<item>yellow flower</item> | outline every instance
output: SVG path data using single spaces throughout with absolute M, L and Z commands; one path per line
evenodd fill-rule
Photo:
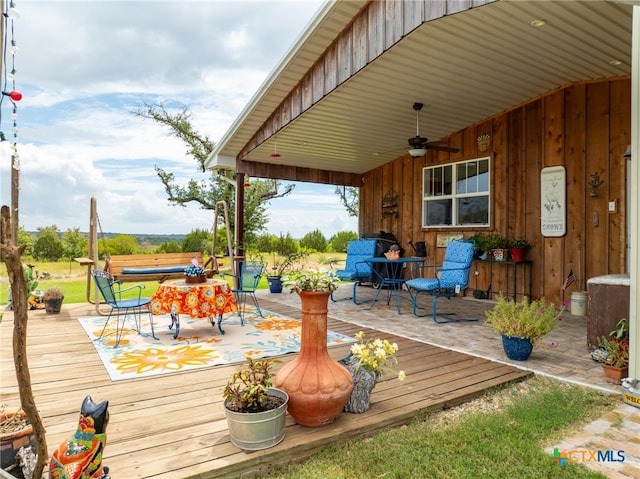
M 359 342 L 351 346 L 351 355 L 357 359 L 358 363 L 358 367 L 362 367 L 379 375 L 383 375 L 387 371 L 392 371 L 391 365 L 397 363 L 397 359 L 395 355 L 399 349 L 397 343 L 391 343 L 387 340 L 378 339 L 370 340 L 365 342 L 364 337 L 364 333 L 361 331 L 354 336 Z M 407 377 L 403 370 L 398 375 L 398 380 L 403 380 Z

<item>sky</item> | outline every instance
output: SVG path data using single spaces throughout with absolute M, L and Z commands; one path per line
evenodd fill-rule
M 164 188 L 155 172 L 155 165 L 174 174 L 177 182 L 185 185 L 189 179 L 208 180 L 209 173 L 200 173 L 195 159 L 186 155 L 186 146 L 161 125 L 133 114 L 144 104 L 162 104 L 170 111 L 190 110 L 193 129 L 218 142 L 272 71 L 278 65 L 323 4 L 321 0 L 276 1 L 270 0 L 153 0 L 133 1 L 97 0 L 14 0 L 20 18 L 8 23 L 6 44 L 14 40 L 19 52 L 5 54 L 5 72 L 15 69 L 15 88 L 24 95 L 17 104 L 16 120 L 19 162 L 19 223 L 28 231 L 55 224 L 61 232 L 76 228 L 89 231 L 90 197 L 95 196 L 102 231 L 132 234 L 186 234 L 195 229 L 212 229 L 213 213 L 192 205 L 186 208 L 169 205 Z M 290 233 L 296 239 L 318 228 L 328 238 L 339 231 L 357 231 L 357 219 L 348 216 L 331 186 L 297 183 L 292 195 L 270 202 L 268 232 L 276 235 Z M 11 205 L 11 146 L 14 140 L 13 105 L 8 96 L 2 94 L 0 129 L 9 141 L 0 143 L 0 200 L 2 205 Z M 11 92 L 13 84 L 2 77 L 3 92 Z

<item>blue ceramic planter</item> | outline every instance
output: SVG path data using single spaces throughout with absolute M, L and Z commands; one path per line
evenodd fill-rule
M 516 337 L 514 336 L 509 336 L 502 334 L 503 347 L 506 354 L 509 359 L 520 361 L 525 361 L 530 357 L 533 347 L 533 345 L 529 338 Z

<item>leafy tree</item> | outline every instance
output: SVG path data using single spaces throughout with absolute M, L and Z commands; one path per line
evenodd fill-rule
M 37 238 L 25 231 L 24 227 L 20 226 L 18 232 L 18 239 L 17 244 L 21 246 L 24 245 L 24 250 L 22 254 L 24 256 L 33 256 L 33 246 Z
M 64 256 L 70 259 L 78 257 L 86 256 L 88 248 L 88 241 L 84 234 L 80 232 L 80 228 L 72 228 L 74 229 L 69 229 L 63 234 L 62 239 L 64 250 Z
M 300 246 L 312 250 L 319 252 L 325 252 L 327 247 L 327 240 L 319 229 L 318 229 L 306 234 L 300 241 Z
M 358 239 L 357 233 L 349 231 L 337 232 L 330 240 L 329 245 L 331 250 L 337 252 L 347 252 L 348 243 L 353 240 Z
M 57 261 L 64 255 L 64 247 L 59 235 L 59 231 L 57 225 L 50 225 L 52 226 L 40 227 L 38 229 L 38 237 L 33 246 L 33 254 L 35 259 L 49 261 Z
M 180 245 L 175 241 L 167 241 L 169 242 L 164 242 L 155 249 L 156 254 L 157 253 L 177 253 L 182 252 L 182 249 Z
M 119 255 L 126 254 L 134 254 L 139 251 L 139 247 L 137 242 L 134 236 L 121 234 L 109 239 L 105 240 L 105 244 L 104 247 L 109 254 Z
M 265 234 L 257 237 L 254 245 L 253 245 L 256 250 L 260 252 L 267 253 L 275 251 L 277 240 L 278 242 L 278 237 L 272 234 Z
M 182 251 L 187 252 L 209 252 L 211 248 L 212 234 L 206 230 L 202 229 L 195 229 L 185 236 L 182 242 Z
M 347 186 L 336 186 L 334 192 L 339 198 L 341 202 L 345 207 L 349 216 L 358 217 L 359 211 L 359 188 L 355 187 Z
M 299 244 L 292 236 L 289 232 L 286 235 L 280 234 L 276 241 L 274 247 L 274 251 L 279 254 L 284 256 L 288 256 L 293 254 L 299 252 Z
M 235 211 L 235 189 L 228 180 L 235 181 L 235 173 L 223 171 L 216 173 L 210 172 L 206 176 L 205 162 L 215 145 L 209 137 L 194 130 L 190 122 L 191 114 L 185 106 L 177 113 L 169 112 L 163 104 L 145 104 L 134 113 L 144 119 L 150 119 L 170 129 L 172 134 L 184 142 L 187 147 L 187 155 L 192 156 L 197 162 L 199 171 L 206 177 L 200 180 L 192 179 L 185 185 L 180 185 L 175 182 L 175 175 L 156 166 L 155 170 L 165 188 L 170 203 L 182 206 L 192 202 L 198 203 L 202 209 L 213 210 L 218 201 L 227 201 L 230 212 Z M 245 189 L 244 208 L 244 243 L 250 244 L 256 239 L 256 235 L 263 231 L 268 221 L 266 206 L 270 200 L 287 196 L 296 185 L 290 184 L 283 187 L 278 180 L 259 180 L 252 178 L 250 187 Z M 235 218 L 229 218 L 230 227 L 233 232 Z

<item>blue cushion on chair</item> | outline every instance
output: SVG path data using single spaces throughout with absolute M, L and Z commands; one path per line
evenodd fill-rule
M 440 284 L 439 280 L 435 278 L 417 278 L 407 281 L 406 284 L 407 286 L 418 290 L 425 291 L 431 291 L 438 288 Z

